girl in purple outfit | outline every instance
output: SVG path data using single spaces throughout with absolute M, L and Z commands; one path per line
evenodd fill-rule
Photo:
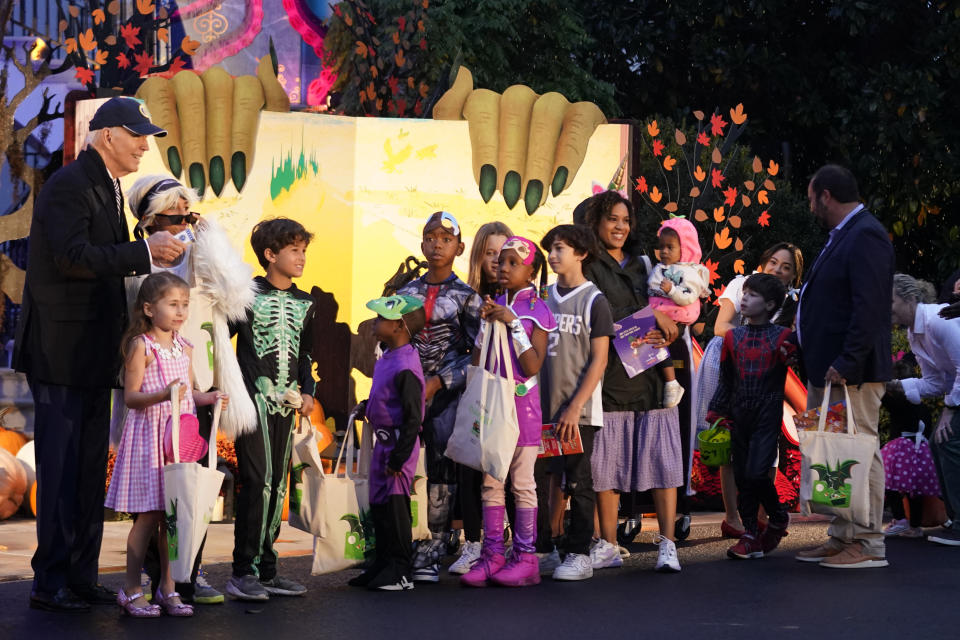
M 520 433 L 510 470 L 510 476 L 516 507 L 514 522 L 513 552 L 509 561 L 504 558 L 503 527 L 505 507 L 504 484 L 488 474 L 484 474 L 482 493 L 484 524 L 484 537 L 481 558 L 460 580 L 467 586 L 484 586 L 491 582 L 504 586 L 526 586 L 540 583 L 538 558 L 535 553 L 537 503 L 534 468 L 541 436 L 542 418 L 537 376 L 546 356 L 549 332 L 556 330 L 557 324 L 546 303 L 538 297 L 533 281 L 538 272 L 544 279 L 546 262 L 542 254 L 532 241 L 515 235 L 506 241 L 500 251 L 498 263 L 498 280 L 505 293 L 494 301 L 487 295 L 480 311 L 484 323 L 481 336 L 490 322 L 505 322 L 511 334 L 510 355 L 517 385 L 516 404 Z M 479 365 L 480 349 L 475 347 L 473 354 L 474 365 Z

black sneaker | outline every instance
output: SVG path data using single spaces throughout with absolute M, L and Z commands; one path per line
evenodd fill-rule
M 398 582 L 376 586 L 371 585 L 371 588 L 375 588 L 376 590 L 391 591 L 413 590 L 415 585 L 406 576 L 402 576 Z
M 960 546 L 960 530 L 944 528 L 928 535 L 927 540 L 943 545 L 950 546 Z
M 690 536 L 691 520 L 691 516 L 688 514 L 681 514 L 681 517 L 676 521 L 674 535 L 677 542 L 685 541 Z
M 260 581 L 263 587 L 270 595 L 295 596 L 299 596 L 305 594 L 307 590 L 306 587 L 289 579 L 278 575 L 270 580 Z
M 269 594 L 256 576 L 249 574 L 242 576 L 234 576 L 228 581 L 225 591 L 231 596 L 237 599 L 249 601 L 262 601 L 269 600 Z

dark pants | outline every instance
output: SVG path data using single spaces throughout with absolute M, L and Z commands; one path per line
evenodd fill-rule
M 374 566 L 379 584 L 392 584 L 398 582 L 402 577 L 411 578 L 412 547 L 410 497 L 405 495 L 392 495 L 385 504 L 371 504 L 370 508 L 374 523 L 376 544 L 375 550 L 376 554 Z
M 589 548 L 594 528 L 594 515 L 596 498 L 593 488 L 591 465 L 591 458 L 596 428 L 580 425 L 580 434 L 584 450 L 582 454 L 561 456 L 563 473 L 565 477 L 565 492 L 570 498 L 570 525 L 566 532 L 565 552 L 585 555 L 589 553 Z M 537 521 L 538 530 L 536 548 L 538 553 L 549 552 L 553 550 L 550 501 L 550 481 L 548 477 L 553 458 L 540 458 L 535 462 L 534 473 L 537 489 L 538 512 Z
M 774 396 L 758 402 L 735 408 L 731 433 L 732 463 L 738 492 L 737 507 L 746 532 L 757 535 L 759 505 L 763 505 L 772 522 L 781 526 L 788 521 L 788 516 L 780 501 L 774 482 L 769 476 L 769 472 L 777 456 L 782 417 L 782 397 Z
M 469 542 L 480 542 L 482 531 L 482 511 L 481 490 L 483 478 L 483 472 L 471 468 L 464 465 L 458 465 L 459 469 L 458 496 L 458 502 L 463 525 L 465 540 Z
M 35 420 L 34 425 L 37 480 L 37 548 L 32 560 L 35 591 L 53 593 L 63 586 L 85 586 L 97 583 L 99 556 L 102 538 L 106 467 L 108 454 L 110 397 L 110 389 L 85 389 L 28 381 L 35 402 Z
M 237 456 L 239 488 L 236 506 L 233 576 L 255 575 L 264 581 L 274 579 L 277 571 L 277 553 L 273 546 L 274 541 L 279 533 L 283 504 L 287 486 L 287 471 L 290 458 L 294 417 L 292 411 L 289 415 L 271 414 L 258 408 L 260 418 L 257 430 L 238 437 L 235 446 Z
M 450 531 L 457 494 L 458 465 L 444 455 L 445 450 L 454 425 L 458 402 L 462 391 L 453 391 L 442 389 L 436 393 L 426 409 L 421 437 L 425 450 L 425 466 L 427 474 L 428 504 L 428 525 L 431 532 L 435 537 Z
M 684 329 L 680 324 L 681 337 L 674 341 L 669 347 L 670 359 L 674 364 L 676 380 L 685 390 L 678 407 L 684 485 L 677 490 L 677 513 L 689 515 L 690 507 L 686 489 L 690 476 L 691 426 L 691 404 L 693 400 L 692 385 L 692 375 L 690 353 L 682 336 Z
M 946 442 L 940 443 L 931 440 L 931 446 L 946 510 L 947 515 L 952 521 L 952 526 L 954 530 L 960 531 L 960 410 L 956 410 L 950 424 L 953 433 Z
M 923 517 L 923 496 L 908 496 L 898 491 L 886 490 L 886 499 L 889 505 L 893 518 L 897 520 L 901 520 L 905 518 L 906 514 L 904 506 L 904 496 L 909 501 L 910 512 L 909 522 L 911 527 L 922 527 Z

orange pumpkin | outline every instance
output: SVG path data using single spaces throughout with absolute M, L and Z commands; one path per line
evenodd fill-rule
M 22 446 L 28 442 L 28 438 L 21 432 L 7 429 L 0 427 L 0 448 L 4 449 L 13 455 L 16 455 Z
M 35 517 L 37 516 L 37 485 L 35 481 L 30 489 L 29 502 L 29 506 L 31 514 Z
M 23 466 L 13 455 L 4 449 L 0 449 L 0 520 L 8 518 L 18 510 L 24 498 L 27 488 L 27 478 Z

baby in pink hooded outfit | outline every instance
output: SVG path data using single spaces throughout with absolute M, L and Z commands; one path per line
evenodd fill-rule
M 679 324 L 688 325 L 695 323 L 700 314 L 700 299 L 709 296 L 709 271 L 699 262 L 702 255 L 697 232 L 693 224 L 684 218 L 671 218 L 663 222 L 658 232 L 659 240 L 659 262 L 653 269 L 648 279 L 648 295 L 651 306 L 666 314 Z M 684 390 L 676 380 L 672 365 L 666 364 L 661 366 L 665 381 L 664 406 L 668 408 L 678 405 Z

